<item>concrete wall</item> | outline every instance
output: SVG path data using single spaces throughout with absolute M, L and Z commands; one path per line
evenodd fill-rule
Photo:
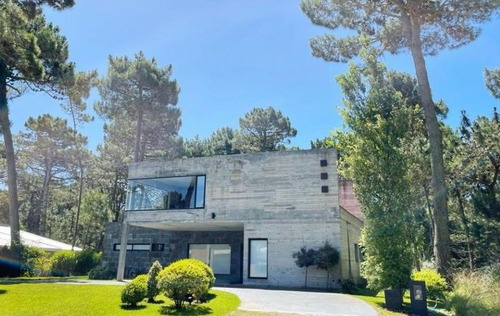
M 216 284 L 241 283 L 241 265 L 243 238 L 243 232 L 208 232 L 198 231 L 194 232 L 184 231 L 166 231 L 134 226 L 129 227 L 128 244 L 148 244 L 157 243 L 164 244 L 164 251 L 127 251 L 125 277 L 132 278 L 138 274 L 147 273 L 152 263 L 157 260 L 165 267 L 169 264 L 177 260 L 187 258 L 188 254 L 189 244 L 205 243 L 216 244 L 229 244 L 231 247 L 231 275 L 216 275 Z M 115 244 L 120 244 L 121 223 L 110 223 L 107 228 L 104 240 L 105 244 L 102 260 L 109 268 L 116 269 L 118 265 L 119 251 L 113 250 Z
M 168 161 L 154 161 L 132 164 L 129 169 L 129 178 L 133 179 L 196 175 L 206 175 L 205 209 L 140 211 L 128 211 L 126 219 L 131 225 L 154 226 L 169 225 L 171 230 L 186 230 L 186 224 L 198 230 L 208 227 L 215 230 L 217 224 L 223 228 L 225 224 L 238 223 L 243 231 L 243 283 L 252 285 L 297 287 L 304 286 L 305 269 L 296 267 L 291 253 L 298 251 L 303 246 L 310 248 L 318 248 L 327 240 L 343 253 L 338 194 L 338 179 L 336 167 L 337 152 L 333 149 L 315 149 L 317 150 L 276 152 L 183 159 Z M 268 279 L 248 279 L 248 240 L 252 238 L 268 238 Z M 326 272 L 313 267 L 309 269 L 308 285 L 312 287 L 325 288 L 327 284 Z M 346 271 L 340 271 L 341 266 L 330 276 L 330 280 L 336 280 Z M 328 287 L 339 285 L 331 283 Z M 212 218 L 212 212 L 217 216 Z
M 243 222 L 259 220 L 293 219 L 314 220 L 329 220 L 338 216 L 338 185 L 336 165 L 336 151 L 332 149 L 319 150 L 272 152 L 184 159 L 165 161 L 153 161 L 130 164 L 128 178 L 132 179 L 196 175 L 206 175 L 205 208 L 193 210 L 143 211 L 128 212 L 127 217 L 128 222 L 212 222 L 211 214 L 215 212 L 217 221 L 238 221 Z M 327 166 L 321 167 L 319 162 L 327 159 Z M 320 179 L 321 173 L 326 173 L 329 179 Z M 322 186 L 328 187 L 328 193 L 322 193 Z
M 357 284 L 360 280 L 360 270 L 361 258 L 359 255 L 356 261 L 355 244 L 359 245 L 359 242 L 361 234 L 361 230 L 363 226 L 363 222 L 355 216 L 341 208 L 340 211 L 340 241 L 341 245 L 340 249 L 341 257 L 340 265 L 342 270 L 341 279 L 353 279 Z

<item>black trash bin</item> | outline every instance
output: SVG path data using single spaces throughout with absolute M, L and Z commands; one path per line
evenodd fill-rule
M 428 314 L 426 299 L 426 289 L 424 281 L 410 281 L 409 286 L 410 290 L 411 306 L 411 311 L 412 315 L 419 316 L 427 316 Z

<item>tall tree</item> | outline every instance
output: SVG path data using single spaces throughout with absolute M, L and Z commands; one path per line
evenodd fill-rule
M 89 98 L 90 91 L 97 83 L 97 71 L 92 71 L 88 73 L 81 72 L 76 74 L 75 77 L 64 82 L 62 86 L 63 92 L 66 97 L 65 103 L 60 104 L 65 112 L 70 115 L 73 127 L 73 139 L 76 151 L 77 169 L 75 178 L 78 178 L 78 194 L 76 215 L 72 241 L 72 248 L 74 248 L 78 234 L 79 220 L 83 190 L 84 178 L 84 151 L 82 147 L 83 143 L 78 141 L 78 127 L 82 124 L 91 121 L 93 118 L 89 115 L 85 113 L 86 107 L 85 99 Z
M 369 287 L 376 289 L 387 288 L 401 288 L 406 287 L 416 257 L 414 244 L 418 243 L 415 215 L 419 212 L 417 196 L 411 182 L 410 167 L 412 160 L 406 149 L 408 139 L 415 121 L 421 120 L 417 105 L 411 101 L 412 94 L 408 95 L 402 88 L 412 85 L 410 80 L 406 80 L 407 76 L 386 71 L 385 66 L 378 63 L 375 56 L 366 52 L 361 54 L 367 64 L 363 66 L 355 66 L 351 62 L 349 72 L 337 78 L 344 94 L 344 108 L 342 112 L 346 128 L 346 132 L 338 132 L 332 136 L 337 146 L 343 154 L 341 160 L 342 173 L 355 181 L 355 194 L 360 201 L 366 222 L 362 234 L 362 242 L 365 249 L 365 260 L 362 264 L 362 272 L 367 279 Z
M 108 74 L 98 86 L 102 101 L 95 104 L 96 111 L 103 117 L 110 120 L 129 118 L 133 120 L 133 126 L 135 130 L 133 151 L 134 155 L 133 162 L 143 161 L 147 155 L 147 150 L 157 150 L 159 146 L 163 146 L 164 136 L 162 139 L 152 136 L 169 134 L 176 135 L 180 126 L 180 110 L 173 107 L 177 104 L 179 89 L 176 81 L 170 79 L 172 71 L 172 65 L 163 68 L 159 68 L 155 59 L 147 60 L 143 53 L 135 54 L 135 59 L 131 60 L 127 57 L 109 57 Z M 120 126 L 124 129 L 131 124 Z
M 411 54 L 417 77 L 422 106 L 430 145 L 435 234 L 434 251 L 436 262 L 439 272 L 449 275 L 450 251 L 450 240 L 448 226 L 448 213 L 446 199 L 446 187 L 444 170 L 442 136 L 437 118 L 425 62 L 425 55 L 435 55 L 442 50 L 458 48 L 475 40 L 480 34 L 479 24 L 489 20 L 500 9 L 500 2 L 496 0 L 450 0 L 444 1 L 433 0 L 302 0 L 301 8 L 313 23 L 334 30 L 348 29 L 355 32 L 340 38 L 330 34 L 311 39 L 311 45 L 314 55 L 328 61 L 345 62 L 358 55 L 362 47 L 362 42 L 364 38 L 377 47 L 380 53 L 387 52 L 397 54 L 407 51 Z
M 45 235 L 47 223 L 46 219 L 49 206 L 49 198 L 51 185 L 55 178 L 60 181 L 66 181 L 71 178 L 69 166 L 75 155 L 75 148 L 82 148 L 86 143 L 86 138 L 79 134 L 75 134 L 73 130 L 67 126 L 67 121 L 60 118 L 56 118 L 46 114 L 35 119 L 30 117 L 25 125 L 28 132 L 21 132 L 18 143 L 20 150 L 20 154 L 25 162 L 30 171 L 42 178 L 42 186 L 39 190 L 40 194 L 40 201 L 36 205 L 32 205 L 32 211 L 28 219 L 28 229 L 33 232 L 38 234 Z
M 270 106 L 267 108 L 255 108 L 248 112 L 239 121 L 240 128 L 236 135 L 234 141 L 234 147 L 238 150 L 242 152 L 271 151 L 281 150 L 285 149 L 284 145 L 290 143 L 290 138 L 295 137 L 297 133 L 296 129 L 292 127 L 289 118 L 283 115 L 280 110 L 276 110 Z
M 0 125 L 4 140 L 5 152 L 7 163 L 7 183 L 9 194 L 9 204 L 11 235 L 11 245 L 15 247 L 20 244 L 19 210 L 16 166 L 13 142 L 9 117 L 8 98 L 20 95 L 27 88 L 32 88 L 36 90 L 52 91 L 61 78 L 72 74 L 74 65 L 67 63 L 68 53 L 68 46 L 65 38 L 59 34 L 59 29 L 51 24 L 46 22 L 41 7 L 43 3 L 58 9 L 63 9 L 73 5 L 73 0 L 57 0 L 21 1 L 5 0 L 0 3 L 0 32 L 2 40 L 0 44 Z

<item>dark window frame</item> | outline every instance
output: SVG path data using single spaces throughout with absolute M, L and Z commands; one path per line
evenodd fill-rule
M 126 247 L 128 252 L 129 251 L 144 252 L 149 251 L 147 252 L 151 251 L 151 244 L 147 243 L 127 243 Z M 120 251 L 120 249 L 117 249 L 119 245 L 120 247 L 121 245 L 121 243 L 114 243 L 113 247 L 113 251 Z M 134 246 L 146 246 L 144 245 L 148 245 L 149 249 L 134 249 Z M 130 245 L 131 249 L 128 249 Z
M 269 264 L 269 242 L 267 238 L 249 238 L 248 241 L 248 270 L 247 275 L 248 273 L 248 279 L 268 279 L 269 275 L 268 276 Z M 251 263 L 251 255 L 252 257 L 251 249 L 251 245 L 252 241 L 262 241 L 265 240 L 266 242 L 266 247 L 267 251 L 266 254 L 266 276 L 264 277 L 255 277 L 251 276 L 251 271 L 250 267 Z

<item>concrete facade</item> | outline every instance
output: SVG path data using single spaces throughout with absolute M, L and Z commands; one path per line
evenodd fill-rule
M 337 280 L 348 276 L 359 277 L 359 264 L 352 263 L 346 275 L 347 251 L 354 248 L 362 222 L 339 207 L 339 191 L 336 164 L 337 152 L 333 149 L 314 149 L 316 150 L 272 152 L 159 161 L 151 161 L 132 164 L 129 169 L 129 179 L 154 179 L 170 177 L 206 176 L 204 208 L 194 209 L 167 209 L 126 211 L 124 223 L 128 228 L 120 237 L 118 225 L 111 225 L 106 234 L 106 248 L 103 258 L 111 266 L 119 266 L 118 275 L 126 276 L 126 271 L 145 262 L 145 267 L 158 258 L 163 265 L 187 256 L 189 243 L 222 243 L 231 245 L 231 275 L 216 275 L 219 284 L 225 282 L 259 286 L 302 287 L 305 281 L 305 270 L 296 266 L 291 255 L 303 246 L 310 248 L 319 248 L 326 240 L 341 252 L 341 262 L 330 275 L 331 282 L 327 286 L 327 273 L 310 266 L 308 274 L 308 286 L 320 288 L 339 286 Z M 249 278 L 249 263 L 250 243 L 252 239 L 267 239 L 267 278 Z M 161 254 L 148 254 L 131 251 L 113 251 L 112 246 L 121 242 L 124 250 L 126 244 L 141 243 L 165 243 L 165 248 Z M 352 222 L 348 229 L 344 228 L 346 221 Z M 118 252 L 122 259 L 119 265 Z

